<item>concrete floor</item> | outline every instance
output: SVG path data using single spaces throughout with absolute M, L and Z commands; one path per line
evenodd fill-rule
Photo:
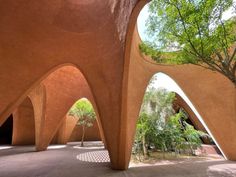
M 222 160 L 208 160 L 208 161 L 199 159 L 171 161 L 161 161 L 158 163 L 151 165 L 146 164 L 142 166 L 135 164 L 131 164 L 129 170 L 125 171 L 114 171 L 109 168 L 109 159 L 107 151 L 106 152 L 101 145 L 94 147 L 90 144 L 85 148 L 81 148 L 75 143 L 71 143 L 65 146 L 50 146 L 47 151 L 39 152 L 34 152 L 34 146 L 6 147 L 0 146 L 0 177 L 80 177 L 153 177 L 229 177 L 236 177 L 236 163 L 234 162 Z

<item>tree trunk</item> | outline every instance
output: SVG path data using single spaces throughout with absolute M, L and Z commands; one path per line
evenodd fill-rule
M 142 139 L 143 150 L 144 158 L 147 158 L 147 152 L 146 143 L 145 136 L 143 136 Z
M 82 129 L 82 134 L 81 143 L 81 147 L 84 147 L 84 142 L 85 130 L 85 126 L 83 124 Z
M 162 149 L 163 147 L 162 151 L 163 159 L 165 159 L 166 146 L 165 143 L 162 143 Z

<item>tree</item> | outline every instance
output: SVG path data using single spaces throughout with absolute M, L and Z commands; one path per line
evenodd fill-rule
M 175 113 L 172 106 L 175 98 L 175 94 L 164 89 L 156 89 L 150 83 L 145 94 L 138 121 L 137 126 L 134 146 L 133 147 L 133 152 L 139 156 L 139 160 L 141 160 L 140 156 L 141 152 L 145 159 L 149 155 L 148 151 L 148 147 L 153 147 L 164 152 L 163 155 L 167 152 L 171 152 L 173 151 L 177 154 L 184 152 L 190 153 L 194 155 L 194 150 L 198 148 L 201 144 L 201 137 L 208 136 L 207 134 L 197 130 L 192 126 L 186 122 L 187 118 L 187 114 L 181 111 L 179 113 Z
M 147 146 L 148 143 L 146 139 L 148 135 L 148 132 L 150 132 L 152 128 L 151 120 L 149 116 L 144 112 L 142 112 L 139 117 L 137 125 L 136 135 L 135 136 L 135 147 L 134 151 L 139 154 L 141 151 L 145 159 L 148 155 Z
M 92 104 L 86 99 L 81 99 L 75 103 L 69 111 L 69 115 L 73 116 L 77 118 L 78 118 L 77 126 L 82 126 L 82 133 L 81 142 L 81 146 L 84 146 L 84 140 L 86 129 L 93 126 L 93 122 L 95 121 L 96 117 L 96 115 L 93 108 Z
M 164 125 L 165 124 L 165 120 L 174 113 L 174 111 L 172 107 L 172 103 L 175 97 L 175 94 L 171 92 L 167 92 L 166 90 L 161 88 L 159 89 L 152 87 L 152 84 L 150 84 L 144 96 L 144 98 L 140 113 L 140 114 L 137 125 L 134 148 L 133 150 L 137 153 L 143 152 L 142 153 L 146 159 L 147 155 L 148 157 L 148 152 L 147 147 L 149 147 L 157 141 L 157 135 L 156 137 L 158 130 L 156 129 L 161 129 Z
M 142 52 L 143 53 L 146 55 L 149 55 L 154 61 L 159 62 L 160 62 L 161 57 L 160 56 L 161 53 L 157 50 L 156 49 L 155 45 L 154 44 L 147 41 L 148 42 L 142 43 L 139 45 L 139 48 Z
M 175 150 L 176 153 L 178 153 L 182 151 L 186 151 L 192 154 L 193 155 L 195 155 L 195 150 L 199 147 L 201 146 L 202 142 L 201 138 L 204 137 L 209 137 L 209 135 L 201 131 L 197 130 L 191 125 L 186 122 L 186 120 L 189 118 L 181 111 L 178 113 L 177 113 L 170 117 L 166 124 L 166 126 L 165 128 L 167 132 L 169 132 L 171 139 L 172 143 L 168 146 Z
M 233 6 L 233 0 L 156 0 L 152 0 L 149 6 L 149 17 L 147 21 L 148 34 L 155 39 L 154 42 L 157 50 L 161 52 L 160 59 L 155 59 L 155 61 L 160 61 L 162 62 L 182 64 L 189 63 L 219 72 L 229 79 L 236 87 L 236 35 L 235 31 L 236 27 L 236 19 L 232 18 L 228 20 L 223 20 L 222 15 L 228 8 Z M 172 53 L 171 58 L 166 58 L 166 53 Z M 166 61 L 162 61 L 164 57 Z M 146 45 L 148 48 L 150 45 Z

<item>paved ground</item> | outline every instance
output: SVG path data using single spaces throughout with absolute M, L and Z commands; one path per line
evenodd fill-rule
M 6 147 L 0 146 L 0 177 L 208 177 L 236 177 L 236 164 L 230 161 L 218 160 L 213 161 L 208 159 L 208 161 L 199 159 L 190 160 L 164 161 L 150 165 L 146 164 L 143 167 L 143 164 L 131 164 L 129 170 L 125 171 L 114 171 L 109 168 L 109 159 L 107 151 L 101 146 L 97 146 L 95 147 L 91 146 L 81 149 L 76 143 L 71 143 L 66 146 L 50 146 L 48 151 L 38 152 L 34 152 L 34 146 L 10 147 Z

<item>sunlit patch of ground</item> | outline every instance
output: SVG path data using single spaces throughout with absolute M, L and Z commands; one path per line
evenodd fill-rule
M 110 165 L 108 151 L 100 148 L 104 145 L 100 142 L 86 142 L 84 148 L 74 148 L 80 146 L 80 142 L 72 142 L 74 143 L 69 143 L 65 146 L 61 145 L 52 145 L 50 150 L 37 152 L 35 150 L 35 146 L 10 146 L 13 148 L 0 150 L 0 177 L 76 177 L 80 176 L 85 177 L 236 177 L 236 163 L 232 161 L 227 161 L 222 158 L 210 157 L 184 157 L 186 156 L 176 157 L 172 154 L 165 154 L 164 160 L 162 154 L 152 154 L 151 158 L 142 162 L 139 162 L 132 160 L 130 164 L 130 169 L 123 171 L 112 170 Z M 90 149 L 86 148 L 94 146 L 94 148 Z
M 199 162 L 218 161 L 224 161 L 224 158 L 220 155 L 210 155 L 212 154 L 207 155 L 195 156 L 188 155 L 178 154 L 167 152 L 166 153 L 160 152 L 151 152 L 147 158 L 145 158 L 141 155 L 133 155 L 131 156 L 130 167 L 141 166 L 161 165 L 175 164 L 191 162 L 195 162 L 195 163 Z

